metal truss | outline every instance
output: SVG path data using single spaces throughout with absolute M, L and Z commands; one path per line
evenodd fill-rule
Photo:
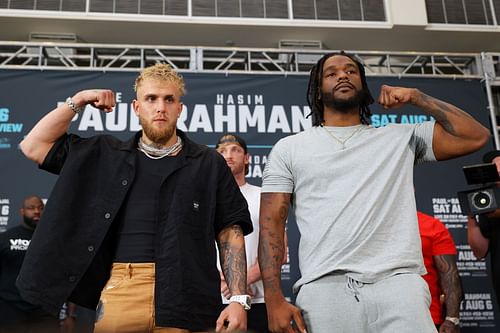
M 311 68 L 320 57 L 332 50 L 274 49 L 191 47 L 136 45 L 114 45 L 75 43 L 31 42 L 20 42 L 0 41 L 0 69 L 73 70 L 114 71 L 136 71 L 158 62 L 166 62 L 182 72 L 227 73 L 295 75 L 295 74 L 308 74 Z M 483 70 L 480 53 L 463 53 L 459 54 L 445 53 L 384 52 L 370 51 L 353 51 L 348 53 L 354 54 L 366 67 L 366 73 L 370 76 L 399 76 L 473 78 L 483 78 Z
M 276 49 L 229 48 L 201 47 L 190 47 L 138 45 L 115 45 L 55 42 L 20 42 L 0 41 L 0 69 L 63 70 L 86 71 L 136 71 L 158 62 L 166 62 L 180 72 L 209 73 L 222 73 L 294 75 L 307 75 L 319 58 L 332 50 Z M 482 79 L 485 84 L 492 127 L 499 129 L 496 119 L 500 102 L 500 53 L 439 53 L 405 52 L 353 51 L 347 51 L 364 64 L 367 76 L 420 77 L 464 79 Z M 500 150 L 500 137 L 498 131 L 493 131 L 496 148 Z

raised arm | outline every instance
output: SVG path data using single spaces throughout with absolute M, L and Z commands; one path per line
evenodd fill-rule
M 427 95 L 415 88 L 393 87 L 384 85 L 381 89 L 381 93 L 379 99 L 379 103 L 386 108 L 396 108 L 406 104 L 411 104 L 421 109 L 428 114 L 436 119 L 433 138 L 433 150 L 435 155 L 438 160 L 444 160 L 464 155 L 478 150 L 486 144 L 490 137 L 490 133 L 488 129 L 482 125 L 467 113 L 456 106 Z
M 300 332 L 305 332 L 305 324 L 299 309 L 286 301 L 281 288 L 281 267 L 285 254 L 285 223 L 288 213 L 291 196 L 289 193 L 261 193 L 260 216 L 260 228 L 258 257 L 264 286 L 265 301 L 268 314 L 269 330 L 272 332 L 294 332 L 290 322 L 294 321 Z
M 20 147 L 25 156 L 38 164 L 42 164 L 49 151 L 57 140 L 59 138 L 67 132 L 75 113 L 66 102 L 47 114 L 36 124 L 20 144 Z M 109 90 L 99 90 L 95 89 L 81 91 L 75 94 L 72 98 L 75 107 L 80 108 L 90 104 L 109 113 L 115 105 L 115 100 L 113 92 Z
M 445 295 L 445 299 L 446 317 L 458 318 L 459 316 L 460 304 L 463 298 L 463 292 L 456 262 L 456 255 L 434 255 L 434 261 L 439 274 L 439 282 L 442 290 Z M 440 327 L 440 332 L 459 332 L 459 326 L 446 319 Z
M 246 295 L 246 258 L 244 236 L 242 229 L 239 225 L 232 225 L 223 229 L 219 234 L 217 240 L 220 256 L 221 268 L 231 295 Z M 246 330 L 247 319 L 245 311 L 240 303 L 230 303 L 223 311 L 219 317 L 216 324 L 216 331 L 219 332 L 223 330 Z

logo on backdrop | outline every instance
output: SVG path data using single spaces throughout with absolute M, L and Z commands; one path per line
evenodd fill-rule
M 488 276 L 486 264 L 486 260 L 478 260 L 474 255 L 469 244 L 456 244 L 457 254 L 457 269 L 458 267 L 460 277 L 486 277 Z
M 12 148 L 11 141 L 8 137 L 2 135 L 16 133 L 21 133 L 23 129 L 23 123 L 9 122 L 10 118 L 11 112 L 8 108 L 0 107 L 0 149 L 8 149 Z
M 311 127 L 311 119 L 305 117 L 310 113 L 309 106 L 291 105 L 264 105 L 264 95 L 223 94 L 217 93 L 213 98 L 213 104 L 204 104 L 184 105 L 183 111 L 177 125 L 179 129 L 188 132 L 218 133 L 231 132 L 247 133 L 249 128 L 253 128 L 259 133 L 295 133 Z M 140 129 L 140 125 L 131 104 L 122 101 L 122 93 L 117 91 L 116 96 L 117 103 L 114 112 L 106 114 L 88 105 L 81 116 L 77 116 L 72 120 L 77 122 L 77 130 L 82 131 L 94 130 L 98 132 L 105 131 L 117 132 L 127 130 L 133 132 Z
M 4 232 L 7 228 L 9 219 L 10 203 L 9 199 L 5 198 L 0 198 L 0 232 Z
M 403 114 L 399 113 L 393 114 L 388 114 L 382 113 L 380 114 L 373 114 L 370 119 L 371 119 L 371 125 L 374 127 L 380 127 L 385 126 L 391 123 L 411 124 L 422 123 L 422 122 L 434 120 L 434 118 L 430 116 L 426 115 L 416 114 Z
M 466 293 L 460 307 L 460 313 L 461 327 L 495 327 L 495 322 L 492 297 L 490 293 Z
M 467 216 L 462 214 L 462 210 L 457 197 L 452 197 L 448 198 L 444 197 L 433 197 L 432 200 L 433 216 L 442 221 L 446 225 L 448 229 L 462 229 L 466 227 L 467 221 Z

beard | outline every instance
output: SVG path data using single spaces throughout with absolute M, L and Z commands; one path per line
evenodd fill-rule
M 346 113 L 350 111 L 354 108 L 358 108 L 366 102 L 367 98 L 367 92 L 364 90 L 357 90 L 355 94 L 351 97 L 346 99 L 336 98 L 333 92 L 325 92 L 321 91 L 321 99 L 324 105 L 334 109 L 341 112 Z
M 24 222 L 29 228 L 34 229 L 36 228 L 38 222 L 39 221 L 32 218 L 25 216 L 23 216 L 23 220 Z
M 149 140 L 151 140 L 155 144 L 162 146 L 166 144 L 174 134 L 176 128 L 175 126 L 169 127 L 160 128 L 156 128 L 149 123 L 139 119 L 142 127 L 143 132 Z

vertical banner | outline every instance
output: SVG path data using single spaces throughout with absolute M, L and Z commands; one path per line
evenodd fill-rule
M 110 134 L 125 140 L 141 128 L 130 104 L 134 97 L 133 84 L 137 72 L 110 72 L 0 70 L 0 232 L 19 223 L 19 209 L 24 197 L 33 194 L 48 198 L 57 177 L 40 170 L 22 155 L 18 146 L 23 137 L 42 116 L 79 90 L 93 88 L 107 88 L 115 91 L 118 102 L 114 112 L 106 114 L 88 105 L 84 112 L 73 119 L 70 131 L 83 136 Z M 178 128 L 186 132 L 193 141 L 213 147 L 221 135 L 227 132 L 237 133 L 247 141 L 251 162 L 247 178 L 251 184 L 260 185 L 263 171 L 271 148 L 281 138 L 299 132 L 312 126 L 305 97 L 309 77 L 300 75 L 279 76 L 273 75 L 235 75 L 186 73 L 187 94 L 184 99 L 184 110 L 178 122 Z M 493 148 L 492 143 L 479 152 L 453 160 L 416 166 L 415 172 L 415 187 L 418 209 L 443 221 L 451 232 L 457 245 L 459 270 L 466 295 L 461 310 L 462 332 L 498 332 L 500 325 L 499 309 L 492 291 L 488 262 L 475 260 L 467 243 L 466 220 L 458 203 L 457 192 L 467 188 L 461 166 L 480 163 L 483 153 Z M 480 81 L 415 78 L 391 78 L 369 77 L 368 82 L 373 95 L 377 98 L 382 84 L 415 87 L 430 95 L 449 102 L 465 110 L 489 128 L 489 118 L 484 90 Z M 283 291 L 293 301 L 292 286 L 300 275 L 297 259 L 299 236 L 294 217 L 290 216 L 288 222 L 289 259 L 282 269 Z M 372 126 L 384 126 L 390 123 L 418 123 L 432 118 L 412 106 L 387 111 L 374 103 L 372 107 Z

